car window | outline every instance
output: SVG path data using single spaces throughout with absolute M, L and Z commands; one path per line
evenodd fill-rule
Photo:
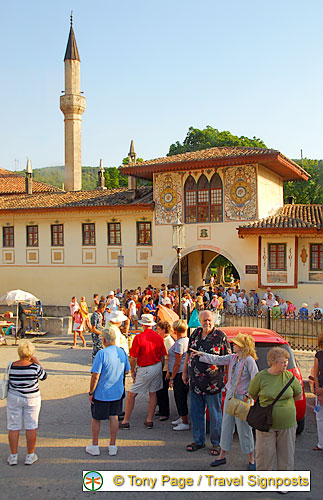
M 258 358 L 256 361 L 257 365 L 258 365 L 259 371 L 269 367 L 267 360 L 267 355 L 269 350 L 274 347 L 279 347 L 284 349 L 290 354 L 288 365 L 288 370 L 296 367 L 295 359 L 291 348 L 288 344 L 266 343 L 256 343 L 256 351 Z

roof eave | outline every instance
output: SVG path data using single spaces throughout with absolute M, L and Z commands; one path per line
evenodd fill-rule
M 314 227 L 298 228 L 293 227 L 287 228 L 253 228 L 239 227 L 235 229 L 237 229 L 239 238 L 257 235 L 270 234 L 276 235 L 279 234 L 297 234 L 301 233 L 302 234 L 314 234 L 323 233 L 323 227 L 319 228 Z
M 38 212 L 46 210 L 46 212 L 51 212 L 74 211 L 79 211 L 86 210 L 87 212 L 101 210 L 123 210 L 154 209 L 154 203 L 153 202 L 149 203 L 145 203 L 112 205 L 82 206 L 69 206 L 47 207 L 36 207 L 8 209 L 0 209 L 0 214 L 6 214 L 29 213 Z

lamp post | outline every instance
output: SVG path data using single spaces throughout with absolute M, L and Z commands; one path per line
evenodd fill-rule
M 176 249 L 177 255 L 178 279 L 179 303 L 178 313 L 180 318 L 182 314 L 181 293 L 181 250 L 185 247 L 184 242 L 184 224 L 180 223 L 178 212 L 177 214 L 177 221 L 172 224 L 173 232 L 173 241 L 172 248 Z
M 120 270 L 120 291 L 122 294 L 122 269 L 124 266 L 124 257 L 120 250 L 120 254 L 118 256 L 118 266 Z

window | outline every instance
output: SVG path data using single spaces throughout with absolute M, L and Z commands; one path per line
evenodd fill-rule
M 323 267 L 323 244 L 310 244 L 310 270 L 313 271 L 322 271 Z
M 63 224 L 53 224 L 55 225 L 51 225 L 51 246 L 64 246 L 64 231 Z
M 3 227 L 3 247 L 14 247 L 14 227 L 12 226 L 5 226 L 7 227 Z
M 198 222 L 205 222 L 209 221 L 209 182 L 204 174 L 199 177 L 197 185 L 197 206 Z
M 185 223 L 192 223 L 197 222 L 197 186 L 194 178 L 190 175 L 187 179 L 184 186 L 184 193 L 185 215 Z
M 269 260 L 268 265 L 268 269 L 271 270 L 286 270 L 286 244 L 282 243 L 284 244 L 269 244 L 268 247 Z
M 151 233 L 151 222 L 137 222 L 137 245 L 150 245 L 152 244 Z
M 121 245 L 121 224 L 119 223 L 108 223 L 108 245 Z
M 83 246 L 95 246 L 95 224 L 93 223 L 83 223 L 82 226 L 82 242 Z
M 222 182 L 220 177 L 218 174 L 214 174 L 210 182 L 210 222 L 223 222 L 222 199 Z
M 36 225 L 29 225 L 31 226 L 26 226 L 26 246 L 29 247 L 37 247 L 38 245 L 38 226 Z

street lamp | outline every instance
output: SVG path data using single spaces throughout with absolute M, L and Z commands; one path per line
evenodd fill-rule
M 120 291 L 122 294 L 122 269 L 124 266 L 124 257 L 120 250 L 120 254 L 118 256 L 118 266 L 120 270 Z
M 172 248 L 176 249 L 177 255 L 178 277 L 179 300 L 179 304 L 178 313 L 181 319 L 182 308 L 181 299 L 181 249 L 185 248 L 184 241 L 184 224 L 180 223 L 179 214 L 177 214 L 177 221 L 172 224 L 173 232 L 172 236 L 173 236 Z

